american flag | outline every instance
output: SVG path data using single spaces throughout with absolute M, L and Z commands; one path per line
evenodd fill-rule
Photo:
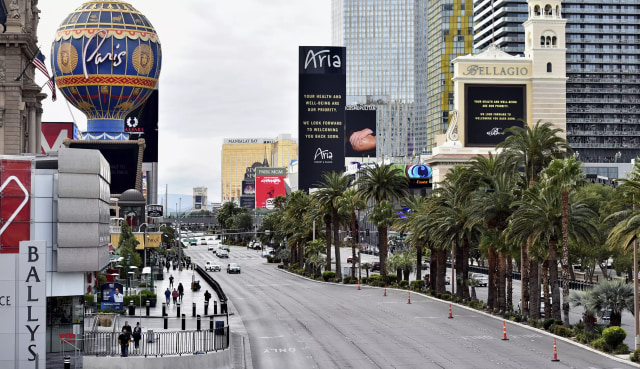
M 33 58 L 32 64 L 45 75 L 48 79 L 47 85 L 48 85 L 52 92 L 52 101 L 56 101 L 56 90 L 55 83 L 53 79 L 49 74 L 45 64 L 45 57 L 39 50 L 38 53 L 34 59 Z

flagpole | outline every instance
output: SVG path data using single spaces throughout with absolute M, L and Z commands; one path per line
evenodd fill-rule
M 27 63 L 22 71 L 18 77 L 16 77 L 14 81 L 19 81 L 21 79 L 29 65 L 31 65 L 33 61 L 33 59 L 28 63 Z

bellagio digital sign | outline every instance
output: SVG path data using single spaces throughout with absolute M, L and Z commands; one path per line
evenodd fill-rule
M 526 114 L 526 84 L 507 84 L 495 85 L 465 84 L 465 146 L 492 147 L 503 141 L 509 134 L 503 130 L 515 126 L 523 127 Z

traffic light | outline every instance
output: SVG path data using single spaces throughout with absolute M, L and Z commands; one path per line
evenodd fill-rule
M 401 239 L 404 238 L 404 231 L 400 231 L 400 237 Z
M 370 235 L 369 230 L 370 229 L 366 229 L 366 236 L 369 236 Z

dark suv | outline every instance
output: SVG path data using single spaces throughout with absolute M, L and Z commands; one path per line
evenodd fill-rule
M 371 271 L 380 271 L 380 262 L 378 261 L 371 263 L 372 267 L 371 266 Z

